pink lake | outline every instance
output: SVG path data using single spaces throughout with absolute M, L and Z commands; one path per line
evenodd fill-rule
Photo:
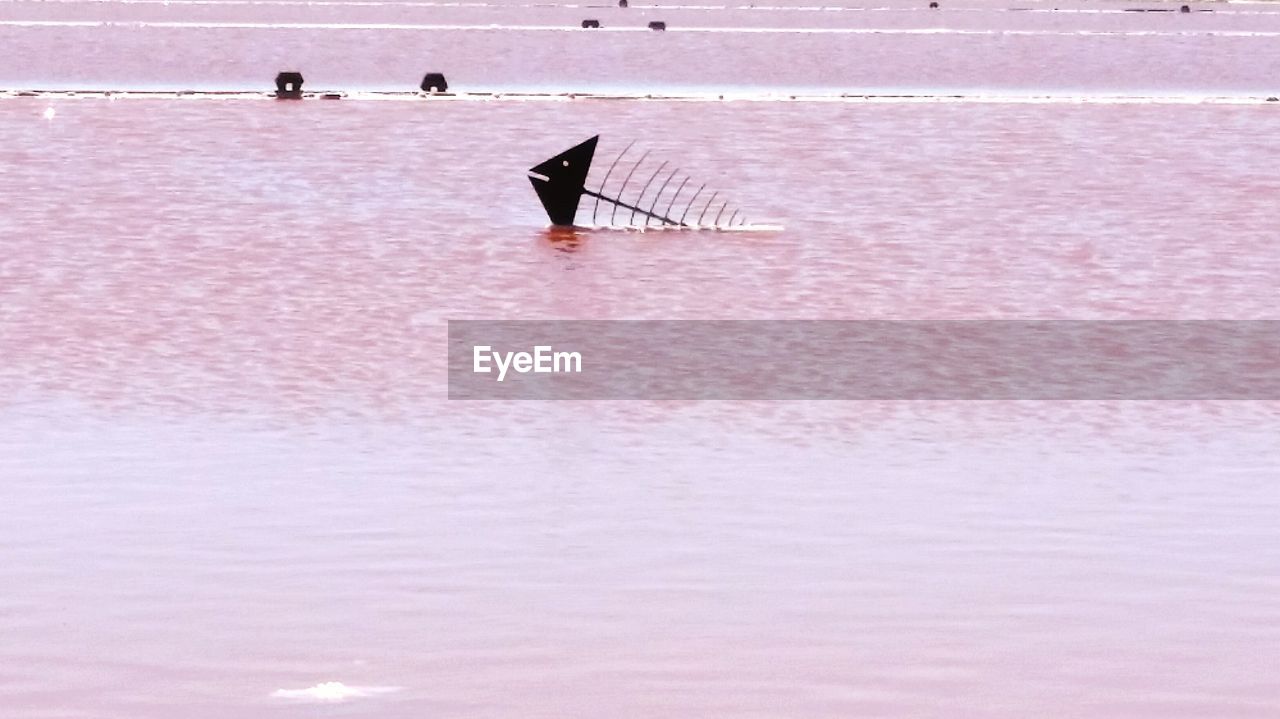
M 320 4 L 1 3 L 2 89 L 268 89 L 276 70 L 301 67 L 316 90 L 411 90 L 426 69 L 444 70 L 459 90 L 706 92 L 731 87 L 757 101 L 346 99 L 338 102 L 42 95 L 0 98 L 0 717 L 22 718 L 317 717 L 1276 717 L 1280 701 L 1280 405 L 1275 402 L 449 402 L 444 323 L 450 319 L 1277 319 L 1276 199 L 1280 196 L 1276 59 L 1280 18 L 1267 5 L 1203 4 L 1214 13 L 1123 13 L 1124 4 L 1078 3 L 1074 12 L 1011 12 L 996 3 L 831 10 L 628 9 L 727 32 L 570 32 L 472 27 L 492 23 L 551 28 L 593 12 L 612 23 L 638 23 L 615 8 Z M 610 159 L 632 141 L 730 193 L 745 211 L 782 229 L 739 233 L 549 232 L 525 169 L 596 132 Z M 749 33 L 744 28 L 815 28 L 815 16 L 845 29 L 950 29 L 994 32 Z M 770 99 L 793 92 L 893 94 L 904 87 L 925 98 L 809 101 Z M 343 27 L 392 23 L 462 27 L 409 30 Z M 289 22 L 318 27 L 224 27 Z

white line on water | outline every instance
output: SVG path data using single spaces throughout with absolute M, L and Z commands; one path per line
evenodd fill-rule
M 439 94 L 393 91 L 357 91 L 341 93 L 322 91 L 303 93 L 306 100 L 321 99 L 324 94 L 340 95 L 337 100 L 439 102 L 569 102 L 596 101 L 681 102 L 737 102 L 860 103 L 883 104 L 923 103 L 1044 104 L 1176 104 L 1247 105 L 1264 104 L 1280 108 L 1280 104 L 1264 95 L 1213 95 L 1195 94 L 1142 96 L 1138 95 L 966 94 L 961 93 L 869 94 L 850 93 L 809 95 L 774 92 L 730 94 L 693 93 L 686 94 L 479 92 Z M 196 100 L 275 100 L 273 93 L 247 91 L 103 90 L 28 90 L 24 91 L 0 91 L 0 100 L 15 100 L 32 97 L 69 100 L 105 99 L 112 100 L 163 99 Z
M 336 7 L 417 7 L 483 9 L 611 9 L 617 6 L 611 3 L 519 3 L 412 1 L 358 0 L 40 0 L 0 0 L 0 4 L 19 5 L 31 2 L 68 5 L 85 4 L 188 6 L 279 6 Z M 858 7 L 822 5 L 796 6 L 702 4 L 635 4 L 631 9 L 763 12 L 961 12 L 984 13 L 1011 12 L 1093 14 L 1127 14 L 1131 10 L 1120 7 L 1104 8 L 996 7 L 966 7 L 931 10 L 920 7 L 888 6 Z M 1214 8 L 1212 12 L 1230 15 L 1253 15 L 1280 14 L 1267 5 L 1275 0 L 1259 0 L 1255 2 L 1233 2 L 1232 5 L 1258 5 L 1260 9 Z M 1172 13 L 1172 8 L 1159 8 Z
M 424 30 L 463 31 L 581 32 L 586 33 L 625 32 L 654 33 L 646 27 L 609 27 L 590 29 L 564 25 L 473 25 L 451 24 L 367 23 L 305 23 L 146 21 L 65 21 L 43 20 L 0 20 L 0 26 L 37 27 L 102 27 L 125 28 L 214 29 L 264 29 L 420 31 Z M 1243 31 L 1197 30 L 1164 31 L 1150 30 L 1133 31 L 1055 30 L 981 30 L 938 28 L 779 28 L 757 27 L 670 27 L 664 32 L 769 34 L 928 35 L 1016 36 L 1177 36 L 1280 37 L 1280 31 Z

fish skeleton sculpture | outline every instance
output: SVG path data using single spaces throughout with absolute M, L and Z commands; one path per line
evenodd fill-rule
M 679 172 L 678 167 L 663 175 L 669 163 L 663 162 L 653 171 L 632 200 L 624 200 L 626 191 L 637 171 L 649 156 L 647 152 L 631 167 L 614 197 L 605 194 L 610 177 L 632 145 L 622 151 L 607 171 L 598 191 L 586 188 L 586 183 L 599 139 L 597 135 L 531 168 L 528 176 L 552 224 L 558 226 L 575 226 L 579 203 L 583 195 L 594 198 L 591 226 L 597 226 L 601 200 L 612 206 L 606 227 L 656 227 L 694 229 L 727 229 L 747 226 L 745 220 L 737 208 L 725 216 L 730 204 L 726 201 L 715 205 L 720 193 L 704 194 L 707 185 L 702 184 L 689 197 L 678 217 L 674 212 L 678 199 L 691 184 L 687 175 L 678 183 L 672 184 Z M 649 197 L 648 192 L 661 175 L 665 177 L 655 194 Z M 659 203 L 668 187 L 675 187 L 665 203 Z M 625 221 L 618 223 L 619 209 L 624 211 Z M 695 205 L 704 196 L 705 202 Z

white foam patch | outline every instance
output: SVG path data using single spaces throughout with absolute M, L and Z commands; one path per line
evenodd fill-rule
M 336 682 L 324 682 L 305 689 L 279 689 L 271 693 L 272 698 L 297 702 L 314 703 L 338 703 L 356 699 L 375 697 L 401 692 L 404 688 L 395 686 L 350 686 Z

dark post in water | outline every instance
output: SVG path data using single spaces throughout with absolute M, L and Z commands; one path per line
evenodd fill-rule
M 447 92 L 448 88 L 447 80 L 443 74 L 433 72 L 425 75 L 419 88 L 424 92 L 433 93 L 442 93 Z
M 300 99 L 302 95 L 303 76 L 300 72 L 292 71 L 285 71 L 278 73 L 275 80 L 276 88 L 276 97 L 279 99 Z

